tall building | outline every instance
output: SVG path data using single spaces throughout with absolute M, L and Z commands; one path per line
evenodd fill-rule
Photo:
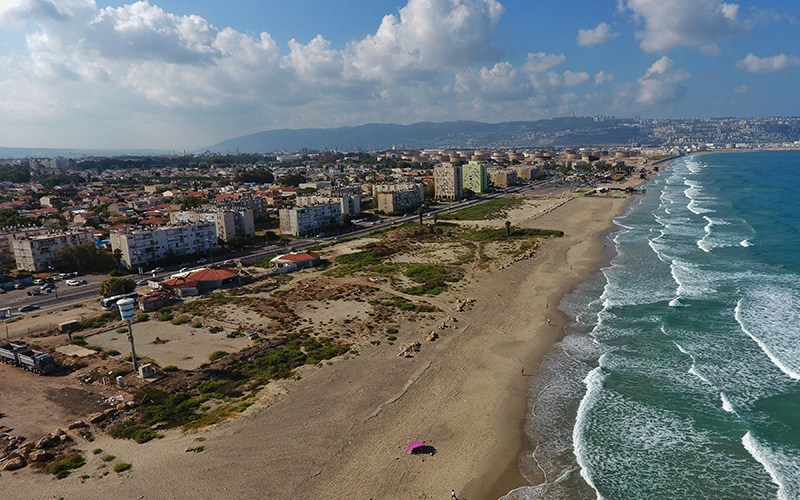
M 336 202 L 305 206 L 299 206 L 289 209 L 282 209 L 279 211 L 280 217 L 280 229 L 282 234 L 290 234 L 296 236 L 305 236 L 314 235 L 324 231 L 342 222 L 342 215 L 341 204 Z
M 457 200 L 463 198 L 463 174 L 461 166 L 450 163 L 443 163 L 434 167 L 435 198 L 440 199 L 450 199 Z
M 517 185 L 517 173 L 515 170 L 507 169 L 502 169 L 498 170 L 493 170 L 491 173 L 491 179 L 492 183 L 495 187 L 506 188 L 513 185 Z
M 28 236 L 24 235 L 12 238 L 12 246 L 18 270 L 24 270 L 34 272 L 46 271 L 52 266 L 57 265 L 57 252 L 65 247 L 79 245 L 83 243 L 94 241 L 94 236 L 92 232 L 84 231 L 74 231 L 76 232 L 47 234 Z
M 122 252 L 121 259 L 123 265 L 130 269 L 141 265 L 148 266 L 160 260 L 170 257 L 188 255 L 204 256 L 206 252 L 218 250 L 216 227 L 214 223 L 205 222 L 191 225 L 172 226 L 150 230 L 124 230 L 110 233 L 110 239 L 112 251 L 118 249 Z
M 15 238 L 21 238 L 45 234 L 52 231 L 52 229 L 39 227 L 26 227 L 24 228 L 7 228 L 0 230 L 0 263 L 8 263 L 14 260 L 14 251 L 12 245 L 12 240 Z
M 486 163 L 471 161 L 470 162 L 462 166 L 463 186 L 465 190 L 470 190 L 474 193 L 484 193 L 488 191 L 488 172 Z
M 179 211 L 170 213 L 170 223 L 175 224 L 190 224 L 202 222 L 211 222 L 215 224 L 217 237 L 225 241 L 227 241 L 235 236 L 246 237 L 254 237 L 255 233 L 253 212 L 251 210 L 231 211 L 215 210 L 217 211 Z
M 398 212 L 407 212 L 416 208 L 424 203 L 424 185 L 416 183 L 403 183 L 399 184 L 391 184 L 377 185 L 373 186 L 373 197 L 377 202 L 377 208 L 385 213 Z

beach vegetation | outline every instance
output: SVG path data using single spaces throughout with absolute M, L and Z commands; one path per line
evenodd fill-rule
M 58 479 L 62 479 L 70 475 L 72 470 L 82 467 L 86 462 L 85 458 L 79 454 L 73 454 L 62 460 L 51 465 L 47 470 Z
M 115 465 L 113 470 L 115 471 L 113 472 L 120 473 L 129 470 L 133 467 L 131 463 L 126 463 L 122 462 Z
M 451 213 L 438 215 L 437 220 L 458 220 L 462 221 L 475 220 L 492 220 L 501 219 L 507 216 L 508 211 L 521 206 L 524 202 L 523 196 L 507 196 L 500 198 L 492 199 Z

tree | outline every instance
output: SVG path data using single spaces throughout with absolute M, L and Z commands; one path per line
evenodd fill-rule
M 424 190 L 424 198 L 426 201 L 430 201 L 434 200 L 435 196 L 435 184 L 434 182 L 430 182 L 425 185 Z
M 14 209 L 2 209 L 0 212 L 0 228 L 16 226 L 29 226 L 33 225 L 40 226 L 40 221 L 35 218 L 26 217 L 19 215 Z
M 73 245 L 64 247 L 57 252 L 57 257 L 60 267 L 82 272 L 111 271 L 116 267 L 116 263 L 111 253 L 104 249 L 101 249 L 92 242 L 86 242 L 79 245 Z
M 422 226 L 423 223 L 424 207 L 425 206 L 420 205 L 417 210 L 417 211 L 419 218 L 419 222 Z
M 184 211 L 191 210 L 200 207 L 208 202 L 203 198 L 192 196 L 187 196 L 181 200 L 180 208 Z
M 109 297 L 126 293 L 129 293 L 134 291 L 136 287 L 136 283 L 133 279 L 125 278 L 111 278 L 100 283 L 98 293 L 104 297 Z
M 438 213 L 434 213 L 433 216 L 433 221 L 434 227 L 437 224 L 438 220 Z
M 300 183 L 306 182 L 306 177 L 302 174 L 297 173 L 295 174 L 289 174 L 282 177 L 277 180 L 282 186 L 287 187 L 298 187 Z
M 505 223 L 507 237 L 510 237 L 511 233 L 511 222 L 507 220 Z

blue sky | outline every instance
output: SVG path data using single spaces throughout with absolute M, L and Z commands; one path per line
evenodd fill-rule
M 800 3 L 796 0 L 751 0 L 727 3 L 716 0 L 412 0 L 332 1 L 310 0 L 154 0 L 135 2 L 93 0 L 0 0 L 0 147 L 46 147 L 196 149 L 236 136 L 272 129 L 459 120 L 493 122 L 577 115 L 639 117 L 800 116 Z

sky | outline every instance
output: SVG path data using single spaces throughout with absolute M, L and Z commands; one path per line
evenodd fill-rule
M 199 149 L 233 137 L 274 129 L 323 128 L 379 123 L 469 120 L 493 123 L 577 115 L 658 118 L 800 116 L 800 0 L 746 0 L 728 3 L 716 0 L 363 0 L 154 0 L 131 2 L 95 0 L 0 0 L 0 147 Z

